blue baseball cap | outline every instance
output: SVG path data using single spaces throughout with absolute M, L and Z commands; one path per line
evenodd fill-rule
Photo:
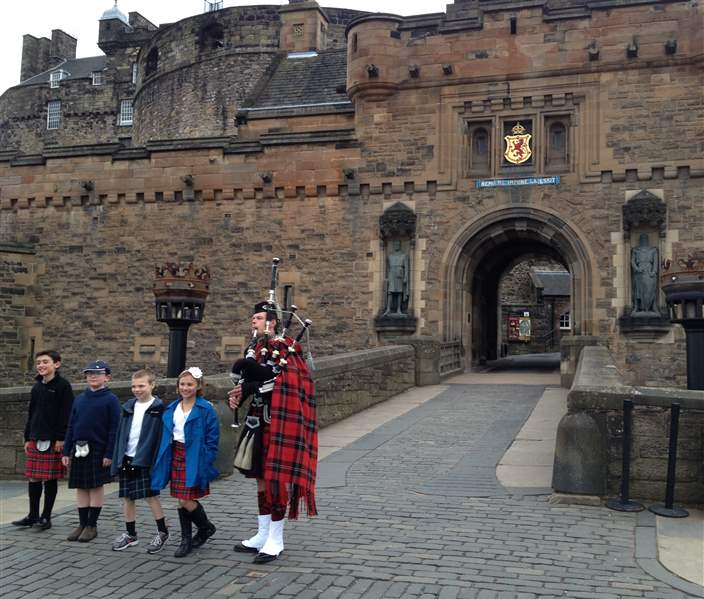
M 101 372 L 106 374 L 110 374 L 111 372 L 110 366 L 104 361 L 100 360 L 95 361 L 91 362 L 85 367 L 83 371 L 84 373 L 93 372 Z

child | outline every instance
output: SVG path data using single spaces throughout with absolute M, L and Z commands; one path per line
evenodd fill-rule
M 35 353 L 36 381 L 32 388 L 28 416 L 24 433 L 24 449 L 26 457 L 25 475 L 28 479 L 29 513 L 25 518 L 12 522 L 14 526 L 31 527 L 39 531 L 51 528 L 51 515 L 58 488 L 58 481 L 64 474 L 61 456 L 63 451 L 66 429 L 74 398 L 73 390 L 69 382 L 60 376 L 58 370 L 61 365 L 61 358 L 58 352 L 50 350 Z M 41 517 L 38 513 L 42 491 L 42 480 L 44 488 L 44 506 Z
M 181 543 L 173 556 L 183 557 L 189 554 L 192 549 L 201 546 L 217 529 L 208 519 L 203 507 L 197 500 L 209 494 L 209 483 L 219 475 L 213 464 L 217 455 L 219 436 L 219 421 L 213 406 L 202 397 L 204 383 L 202 371 L 196 367 L 191 367 L 180 374 L 177 379 L 177 391 L 180 398 L 169 405 L 162 416 L 163 429 L 160 446 L 152 472 L 152 489 L 161 490 L 171 480 L 171 496 L 178 498 L 179 507 L 178 511 L 181 530 Z M 198 528 L 196 535 L 192 537 L 192 522 Z
M 118 399 L 107 387 L 111 371 L 109 365 L 103 361 L 99 360 L 89 363 L 84 370 L 89 387 L 75 399 L 65 441 L 62 460 L 65 466 L 70 466 L 68 487 L 76 489 L 77 506 L 79 515 L 79 526 L 67 537 L 68 541 L 88 542 L 97 537 L 97 521 L 103 504 L 104 494 L 103 485 L 111 480 L 110 472 L 117 428 L 120 415 L 120 405 Z
M 158 491 L 151 490 L 151 469 L 160 441 L 162 426 L 161 420 L 165 405 L 158 397 L 154 397 L 155 375 L 151 370 L 138 370 L 132 377 L 132 391 L 135 397 L 122 406 L 111 470 L 112 477 L 119 475 L 119 496 L 125 499 L 123 506 L 126 530 L 113 544 L 112 550 L 121 551 L 138 543 L 135 520 L 136 514 L 135 500 L 145 498 L 156 521 L 158 531 L 147 548 L 148 553 L 153 554 L 161 550 L 169 537 Z

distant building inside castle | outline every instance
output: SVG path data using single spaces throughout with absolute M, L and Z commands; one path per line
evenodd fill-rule
M 282 258 L 279 295 L 314 317 L 316 352 L 344 352 L 419 336 L 437 343 L 441 371 L 451 372 L 508 354 L 602 343 L 610 347 L 630 383 L 684 384 L 684 334 L 667 319 L 660 282 L 664 260 L 704 259 L 703 4 L 682 0 L 456 0 L 443 12 L 404 17 L 319 6 L 314 0 L 290 0 L 290 4 L 222 8 L 158 27 L 136 11 L 125 16 L 115 4 L 98 20 L 98 43 L 104 56 L 75 58 L 76 40 L 58 29 L 47 39 L 24 35 L 20 83 L 0 95 L 0 304 L 2 308 L 0 375 L 9 384 L 28 380 L 33 350 L 57 346 L 70 373 L 94 356 L 108 357 L 116 373 L 147 365 L 163 369 L 168 349 L 167 330 L 155 320 L 151 291 L 154 265 L 168 261 L 206 264 L 212 275 L 206 317 L 190 332 L 189 356 L 209 372 L 223 372 L 243 350 L 249 306 L 264 297 L 267 265 L 274 254 Z M 656 292 L 655 309 L 639 313 L 634 276 L 643 277 L 630 254 L 643 243 L 643 255 L 658 256 Z

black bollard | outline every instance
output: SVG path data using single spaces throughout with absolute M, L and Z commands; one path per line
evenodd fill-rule
M 623 436 L 622 459 L 622 469 L 621 492 L 620 498 L 616 499 L 611 499 L 606 502 L 607 507 L 614 510 L 626 512 L 636 512 L 641 511 L 645 508 L 640 502 L 630 501 L 629 496 L 630 466 L 631 452 L 633 402 L 629 399 L 623 400 Z
M 679 423 L 680 403 L 671 403 L 671 415 L 669 445 L 668 464 L 666 487 L 666 500 L 665 504 L 657 504 L 650 506 L 649 510 L 658 515 L 666 517 L 679 518 L 683 518 L 688 516 L 689 512 L 685 509 L 674 506 L 674 490 L 676 475 L 676 460 Z

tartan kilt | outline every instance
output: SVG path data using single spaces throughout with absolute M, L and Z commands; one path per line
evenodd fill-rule
M 102 467 L 103 454 L 91 451 L 88 456 L 79 458 L 72 457 L 70 464 L 69 471 L 68 488 L 88 489 L 100 487 L 112 481 L 112 477 L 110 473 L 110 467 Z
M 25 475 L 27 478 L 41 480 L 55 480 L 63 478 L 65 474 L 65 469 L 61 462 L 62 454 L 58 453 L 53 450 L 53 443 L 49 450 L 41 452 L 37 449 L 35 440 L 30 440 L 28 445 L 25 466 Z
M 151 474 L 149 468 L 131 465 L 132 459 L 126 456 L 118 473 L 119 487 L 119 497 L 134 500 L 146 498 L 160 495 L 159 491 L 151 490 Z
M 196 500 L 209 495 L 209 486 L 204 489 L 197 487 L 186 487 L 186 480 L 185 444 L 173 440 L 172 447 L 171 480 L 170 489 L 170 495 L 176 498 L 186 500 Z

